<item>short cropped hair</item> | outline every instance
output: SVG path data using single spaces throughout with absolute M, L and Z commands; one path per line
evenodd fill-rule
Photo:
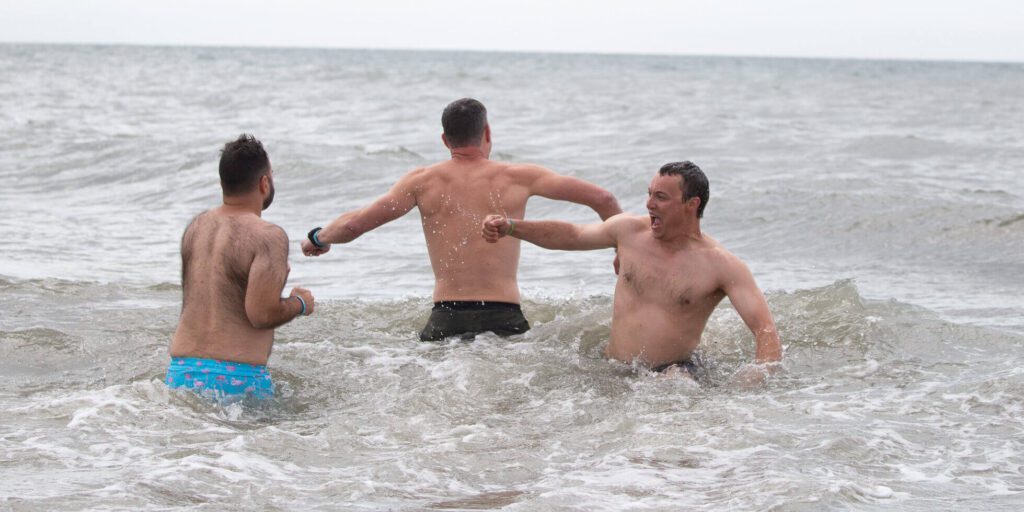
M 270 166 L 268 156 L 261 142 L 252 135 L 248 134 L 242 134 L 236 139 L 225 144 L 221 152 L 219 171 L 222 189 L 225 195 L 241 195 L 251 192 L 256 186 L 260 178 L 268 172 Z
M 487 121 L 487 112 L 485 106 L 480 102 L 471 98 L 464 98 L 451 102 L 444 110 L 442 116 L 442 123 L 444 135 L 450 147 L 454 148 L 479 145 L 483 137 Z
M 700 203 L 697 213 L 698 218 L 702 218 L 704 210 L 709 200 L 709 185 L 707 177 L 704 173 L 697 165 L 690 161 L 680 161 L 666 164 L 660 168 L 659 173 L 662 176 L 672 175 L 681 177 L 680 188 L 683 194 L 683 203 L 693 197 L 700 197 Z

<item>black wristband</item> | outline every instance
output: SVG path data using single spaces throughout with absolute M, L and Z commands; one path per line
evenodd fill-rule
M 317 235 L 322 229 L 322 227 L 316 227 L 309 231 L 307 237 L 312 244 L 318 248 L 323 248 L 326 246 L 319 241 Z

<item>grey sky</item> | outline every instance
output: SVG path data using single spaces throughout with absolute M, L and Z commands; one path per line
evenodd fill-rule
M 379 0 L 375 1 L 279 0 L 34 0 L 22 1 L 0 0 L 0 42 L 118 43 L 145 44 L 491 50 L 879 58 L 1007 61 L 1024 62 L 1024 0 L 933 1 L 917 0 L 627 0 L 489 0 Z

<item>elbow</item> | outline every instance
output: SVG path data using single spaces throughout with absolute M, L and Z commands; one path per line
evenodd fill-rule
M 246 317 L 252 327 L 256 329 L 268 329 L 274 327 L 274 323 L 269 312 L 263 311 L 263 312 L 252 310 L 248 308 L 246 310 Z
M 342 243 L 346 243 L 356 239 L 367 231 L 360 223 L 354 221 L 347 223 L 344 227 L 343 239 Z
M 597 199 L 597 210 L 603 220 L 623 212 L 615 196 L 610 192 L 606 190 L 602 190 Z
M 354 215 L 353 218 L 345 219 L 339 226 L 331 227 L 326 237 L 321 236 L 321 240 L 327 243 L 347 243 L 357 238 L 367 231 L 364 226 L 363 222 L 356 217 Z
M 362 233 L 367 232 L 356 219 L 349 219 L 340 225 L 325 227 L 318 239 L 325 244 L 346 244 L 358 238 Z
M 249 316 L 248 318 L 249 322 L 253 328 L 263 330 L 268 329 L 273 327 L 273 323 L 270 318 L 264 315 L 260 315 L 258 316 Z

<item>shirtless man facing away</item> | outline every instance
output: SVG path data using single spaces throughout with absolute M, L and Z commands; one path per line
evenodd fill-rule
M 272 204 L 274 196 L 273 173 L 269 159 L 261 143 L 249 134 L 224 145 L 219 166 L 223 205 L 197 215 L 185 230 L 181 243 L 183 304 L 179 323 L 170 346 L 171 361 L 165 381 L 170 388 L 185 387 L 220 399 L 250 396 L 260 399 L 273 396 L 273 384 L 265 365 L 271 352 L 275 328 L 301 315 L 312 314 L 315 300 L 307 289 L 293 288 L 289 297 L 280 298 L 290 269 L 287 260 L 289 239 L 283 229 L 261 219 L 261 212 Z
M 475 334 L 488 331 L 504 336 L 522 333 L 530 328 L 520 308 L 520 294 L 517 281 L 520 246 L 519 240 L 508 240 L 491 246 L 477 236 L 480 224 L 489 212 L 502 211 L 518 218 L 524 216 L 528 198 L 534 195 L 577 203 L 592 208 L 603 220 L 622 212 L 614 196 L 602 188 L 579 179 L 560 175 L 537 165 L 504 163 L 489 160 L 492 144 L 485 106 L 475 99 L 464 98 L 448 104 L 442 115 L 443 139 L 452 159 L 410 171 L 401 177 L 387 193 L 366 207 L 343 214 L 325 227 L 311 230 L 301 246 L 306 256 L 318 256 L 329 251 L 333 243 L 348 243 L 365 233 L 404 215 L 414 207 L 418 208 L 435 279 L 433 311 L 419 338 L 424 341 L 434 341 L 456 335 L 470 340 Z
M 699 167 L 688 161 L 665 164 L 650 183 L 647 205 L 649 216 L 617 215 L 601 223 L 584 226 L 555 221 L 524 221 L 491 214 L 482 225 L 482 236 L 488 242 L 501 243 L 500 238 L 510 235 L 548 249 L 585 250 L 617 247 L 620 269 L 615 290 L 610 341 L 605 350 L 607 357 L 629 363 L 634 361 L 653 370 L 693 373 L 695 369 L 691 356 L 698 346 L 706 323 L 718 303 L 727 296 L 756 339 L 756 363 L 779 362 L 782 356 L 781 345 L 772 316 L 763 295 L 746 265 L 700 229 L 700 220 L 709 198 L 708 180 Z M 744 380 L 758 379 L 758 375 L 751 375 Z

